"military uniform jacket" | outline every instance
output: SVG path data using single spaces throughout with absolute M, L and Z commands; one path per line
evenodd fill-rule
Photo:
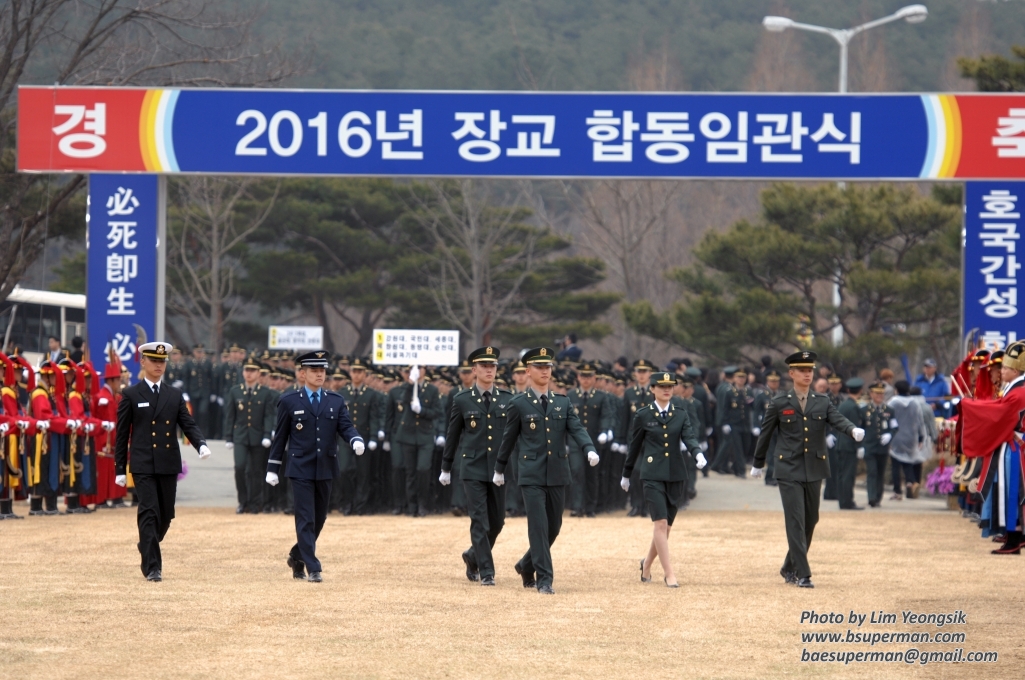
M 437 388 L 429 383 L 423 382 L 419 385 L 418 396 L 422 411 L 418 414 L 411 409 L 413 386 L 407 382 L 392 389 L 389 393 L 390 400 L 389 413 L 391 420 L 387 429 L 391 434 L 392 442 L 419 445 L 433 443 L 435 438 L 435 421 L 443 416 L 441 395 Z
M 630 433 L 634 417 L 637 411 L 653 402 L 653 396 L 649 389 L 639 386 L 633 386 L 626 389 L 623 396 L 622 401 L 624 408 L 624 418 L 621 430 L 627 439 Z
M 269 389 L 257 383 L 251 390 L 243 384 L 232 386 L 225 401 L 224 430 L 225 437 L 235 445 L 255 446 L 260 445 L 263 439 L 272 439 L 276 420 L 276 402 L 274 393 Z
M 355 440 L 363 440 L 352 424 L 344 398 L 337 392 L 322 390 L 318 408 L 314 408 L 305 388 L 282 395 L 279 399 L 274 437 L 269 455 L 268 472 L 279 473 L 286 453 L 288 457 L 287 474 L 289 478 L 309 480 L 330 480 L 339 475 L 337 444 L 339 437 L 351 446 Z
M 585 452 L 597 451 L 595 446 L 580 422 L 568 397 L 548 391 L 548 409 L 543 409 L 540 401 L 531 389 L 513 397 L 506 409 L 507 421 L 504 435 L 494 471 L 504 474 L 510 456 L 516 451 L 518 466 L 518 476 L 517 481 L 520 486 L 556 486 L 569 484 L 571 480 L 566 439 L 570 438 Z
M 860 407 L 861 426 L 865 429 L 866 434 L 862 444 L 866 450 L 867 455 L 889 455 L 889 442 L 885 446 L 881 441 L 882 435 L 888 433 L 892 435 L 896 432 L 898 424 L 893 411 L 888 405 L 884 404 L 877 405 L 872 402 Z
M 491 389 L 490 407 L 486 408 L 482 395 L 476 386 L 470 389 L 461 391 L 453 397 L 450 413 L 442 462 L 442 471 L 450 472 L 456 455 L 461 459 L 460 475 L 463 480 L 492 481 L 495 466 L 506 427 L 508 404 L 514 398 L 510 392 L 496 388 Z
M 628 479 L 640 458 L 640 479 L 645 480 L 674 482 L 687 480 L 687 454 L 681 451 L 680 442 L 684 443 L 690 451 L 699 451 L 697 429 L 686 408 L 677 406 L 670 401 L 665 418 L 661 416 L 657 404 L 653 404 L 638 411 L 630 435 L 628 453 L 622 476 Z
M 179 474 L 183 470 L 177 432 L 179 428 L 197 450 L 207 442 L 189 412 L 181 390 L 167 384 L 160 384 L 158 395 L 154 395 L 147 382 L 143 380 L 124 389 L 117 410 L 115 457 L 116 475 L 124 475 L 130 461 L 132 474 Z
M 696 437 L 699 444 L 708 440 L 705 432 L 704 409 L 700 401 L 693 397 L 684 399 L 680 399 L 683 407 L 687 409 L 689 415 L 692 423 L 696 431 Z M 692 449 L 692 453 L 695 454 L 701 449 Z
M 592 440 L 596 440 L 599 434 L 605 432 L 616 429 L 616 419 L 619 414 L 604 393 L 594 388 L 588 391 L 577 389 L 570 390 L 567 395 L 573 405 L 582 424 Z
M 216 391 L 217 395 L 227 400 L 231 391 L 236 385 L 243 384 L 242 372 L 240 366 L 234 363 L 227 362 L 218 365 L 217 370 Z
M 735 385 L 725 384 L 718 393 L 719 398 L 716 414 L 716 428 L 721 430 L 722 426 L 727 424 L 731 426 L 731 430 L 738 431 L 747 431 L 748 424 L 747 409 L 747 389 L 738 389 Z
M 826 433 L 829 426 L 840 432 L 850 435 L 855 425 L 841 415 L 826 396 L 809 390 L 805 411 L 801 410 L 797 396 L 792 389 L 772 399 L 766 412 L 755 450 L 754 467 L 763 468 L 773 433 L 778 434 L 773 454 L 775 458 L 774 475 L 777 480 L 804 481 L 815 481 L 826 479 L 830 473 L 827 458 Z
M 183 376 L 184 390 L 193 402 L 204 398 L 208 399 L 213 386 L 212 364 L 206 360 L 191 360 L 186 362 Z
M 379 399 L 376 392 L 366 385 L 357 388 L 350 384 L 342 388 L 340 392 L 344 398 L 349 411 L 349 415 L 353 425 L 364 440 L 375 439 L 378 431 L 383 429 L 382 416 Z
M 839 413 L 852 422 L 857 423 L 861 426 L 861 414 L 859 405 L 856 399 L 849 397 L 840 402 L 838 409 Z M 837 439 L 837 452 L 844 454 L 855 455 L 857 450 L 862 444 L 855 442 L 853 437 L 838 431 L 835 435 Z

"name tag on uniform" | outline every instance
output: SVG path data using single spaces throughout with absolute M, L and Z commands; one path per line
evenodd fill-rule
M 294 411 L 294 415 L 301 415 L 305 413 L 305 411 L 303 410 L 296 410 L 298 411 Z
M 150 403 L 148 402 L 145 402 L 137 404 L 137 407 L 141 408 L 150 406 Z
M 795 410 L 793 409 L 782 410 L 782 415 L 793 415 L 795 414 Z

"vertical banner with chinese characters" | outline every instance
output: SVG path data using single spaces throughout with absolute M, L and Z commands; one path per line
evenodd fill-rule
M 977 336 L 985 341 L 988 349 L 994 344 L 1002 348 L 1021 338 L 1022 322 L 1019 316 L 1018 285 L 1019 272 L 1022 266 L 1017 257 L 1017 245 L 1021 239 L 1022 209 L 1025 199 L 1025 182 L 1002 182 L 981 181 L 966 183 L 965 204 L 963 334 L 975 330 Z
M 137 375 L 139 367 L 135 357 L 135 350 L 140 343 L 155 340 L 157 285 L 158 177 L 154 175 L 91 174 L 89 181 L 87 248 L 88 252 L 87 279 L 87 325 L 91 355 L 98 368 L 106 362 L 106 348 L 112 346 L 133 376 Z

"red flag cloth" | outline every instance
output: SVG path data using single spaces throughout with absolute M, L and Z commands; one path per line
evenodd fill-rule
M 979 370 L 974 388 L 974 397 L 977 399 L 989 400 L 994 399 L 997 395 L 991 379 L 988 367 L 982 366 Z
M 1002 444 L 1011 442 L 1025 415 L 1025 389 L 1020 388 L 1012 390 L 1005 396 L 992 401 L 962 400 L 959 405 L 963 422 L 962 449 L 965 455 L 969 457 L 988 456 Z

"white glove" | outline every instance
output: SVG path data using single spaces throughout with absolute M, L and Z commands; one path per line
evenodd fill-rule
M 10 426 L 6 423 L 0 423 L 0 436 L 2 436 L 6 434 Z
M 97 401 L 98 405 L 103 406 L 107 405 L 109 402 L 108 398 L 102 397 Z
M 44 431 L 48 430 L 50 426 L 49 420 L 39 420 L 36 424 L 37 429 Z
M 445 446 L 446 439 L 444 436 L 440 435 L 436 437 L 435 441 L 435 445 L 439 447 L 441 447 Z
M 884 433 L 880 439 L 880 443 L 885 446 L 889 444 L 892 439 L 892 433 Z
M 383 430 L 379 430 L 377 433 L 377 438 L 379 441 L 383 441 L 385 437 L 385 434 Z
M 451 472 L 441 471 L 439 478 L 439 482 L 444 486 L 448 486 L 451 482 Z
M 79 421 L 72 419 L 68 419 L 66 422 L 66 426 L 68 430 L 74 431 L 78 429 L 79 425 Z
M 279 482 L 279 478 L 277 474 L 272 472 L 267 472 L 265 480 L 266 483 L 272 486 L 276 486 Z
M 686 451 L 688 450 L 686 444 L 681 439 L 680 444 L 680 450 L 681 452 Z
M 828 448 L 834 448 L 836 443 L 836 437 L 832 434 L 828 434 L 826 437 L 826 441 Z
M 176 380 L 172 382 L 172 386 L 176 388 L 176 389 L 180 389 L 182 388 L 184 384 L 182 380 Z
M 270 438 L 263 438 L 261 442 L 261 445 L 265 448 L 270 448 L 271 444 L 272 443 Z
M 422 410 L 422 406 L 417 395 L 414 393 L 414 397 L 411 403 L 411 409 L 415 414 L 420 414 Z
M 110 432 L 114 430 L 115 424 L 113 421 L 103 421 L 101 425 L 102 429 L 107 432 Z
M 225 446 L 227 450 L 231 451 L 234 447 L 234 446 L 233 442 L 226 442 Z
M 19 429 L 23 431 L 27 429 L 28 429 L 29 425 L 30 425 L 28 421 L 22 420 L 20 420 L 16 422 L 16 424 Z
M 386 441 L 385 441 L 382 446 L 383 450 L 386 452 L 390 452 L 391 448 L 390 442 Z
M 414 365 L 411 369 L 409 375 L 409 382 L 414 385 L 418 383 L 418 380 L 420 376 L 420 370 L 418 366 Z
M 190 403 L 191 401 L 190 397 L 187 393 L 183 393 L 182 395 L 183 399 L 186 403 Z
M 752 434 L 755 436 L 759 436 L 761 432 L 761 428 L 759 427 L 753 427 L 752 430 Z
M 85 423 L 84 427 L 84 431 L 87 433 L 91 433 L 93 432 L 95 428 L 95 424 L 93 423 Z
M 376 440 L 372 440 L 368 442 L 367 448 L 372 451 L 376 450 L 378 445 Z
M 212 394 L 209 399 L 210 403 L 216 403 L 217 401 L 217 396 Z
M 219 406 L 223 406 L 224 404 L 224 398 L 222 397 L 217 397 L 217 402 Z
M 864 459 L 865 455 L 865 448 L 860 446 L 857 450 L 857 458 L 860 459 Z
M 505 482 L 504 474 L 496 472 L 495 471 L 492 482 L 497 486 L 503 486 Z
M 696 465 L 697 469 L 701 470 L 707 465 L 707 461 L 703 454 L 700 451 L 696 456 Z
M 860 442 L 864 439 L 865 433 L 864 429 L 856 427 L 852 431 L 852 437 L 856 442 Z
M 606 432 L 606 441 L 609 442 L 613 441 L 614 437 L 613 429 L 612 431 L 611 429 Z
M 588 461 L 591 467 L 598 465 L 600 459 L 597 453 L 593 451 L 589 451 L 587 455 Z
M 752 467 L 749 475 L 753 478 L 761 478 L 764 473 L 764 468 L 760 468 Z
M 622 477 L 620 485 L 624 492 L 629 492 L 630 484 L 630 479 L 626 477 Z
M 713 428 L 711 427 L 707 427 L 705 433 L 706 437 L 709 436 L 711 436 L 713 432 Z
M 127 483 L 127 475 L 117 475 L 115 478 L 115 484 L 121 487 L 126 487 Z
M 701 452 L 707 451 L 708 449 L 708 443 L 706 442 L 701 442 L 699 447 Z
M 597 442 L 600 444 L 605 444 L 608 440 L 607 434 L 603 432 L 597 436 Z
M 360 456 L 365 452 L 365 446 L 363 440 L 355 440 L 352 444 L 352 448 L 355 455 Z
M 198 453 L 199 457 L 201 460 L 211 456 L 212 452 L 209 447 L 205 444 L 200 446 Z
M 730 425 L 729 424 L 725 424 L 722 426 L 722 430 L 723 434 L 728 435 L 731 433 L 732 429 Z

